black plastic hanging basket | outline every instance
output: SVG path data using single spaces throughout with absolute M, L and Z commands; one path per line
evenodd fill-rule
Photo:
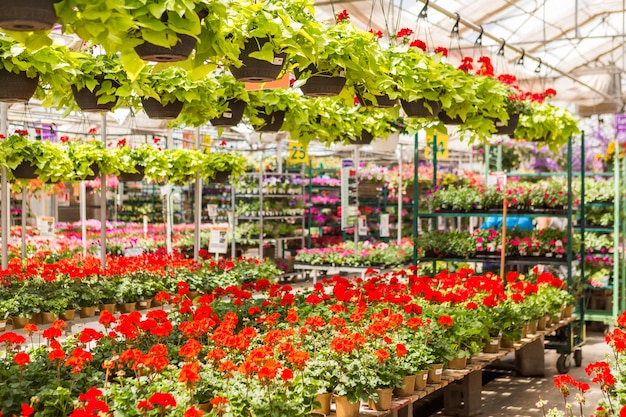
M 142 166 L 137 165 L 135 168 L 138 172 L 136 173 L 121 173 L 118 177 L 120 181 L 125 182 L 138 182 L 143 180 L 145 172 L 145 168 Z
M 336 76 L 329 72 L 320 72 L 313 66 L 309 66 L 306 70 L 312 74 L 300 88 L 303 93 L 308 96 L 314 97 L 335 96 L 340 94 L 346 82 L 346 78 L 342 75 Z M 296 78 L 300 78 L 301 73 L 296 68 Z
M 212 183 L 225 184 L 229 183 L 230 176 L 232 171 L 228 170 L 230 171 L 220 171 L 216 172 L 215 178 L 211 181 Z
M 444 124 L 449 125 L 461 125 L 465 122 L 464 121 L 461 117 L 457 115 L 457 116 L 453 118 L 449 116 L 444 112 L 446 111 L 440 111 L 438 115 L 439 120 L 443 122 Z
M 92 163 L 89 168 L 93 171 L 94 174 L 92 175 L 88 175 L 83 179 L 86 180 L 93 180 L 99 176 L 100 172 L 99 166 L 95 163 Z
M 61 0 L 4 0 L 0 9 L 0 28 L 9 31 L 18 31 L 22 32 L 39 31 L 51 29 L 57 21 L 57 16 L 53 4 Z
M 71 86 L 75 101 L 83 112 L 106 112 L 111 110 L 117 104 L 117 98 L 113 101 L 105 103 L 98 103 L 99 95 L 97 95 L 100 88 L 99 86 L 104 82 L 104 78 L 100 77 L 96 77 L 98 84 L 92 92 L 87 88 L 81 88 L 80 90 L 74 85 Z M 119 86 L 116 82 L 112 81 L 114 86 Z
M 236 99 L 232 99 L 228 101 L 228 108 L 221 116 L 210 121 L 213 126 L 236 126 L 241 120 L 247 103 L 244 101 Z
M 371 100 L 364 99 L 365 105 L 370 107 L 385 108 L 390 108 L 395 107 L 398 103 L 398 99 L 391 99 L 386 95 L 375 95 L 375 102 Z
M 519 119 L 520 115 L 519 113 L 510 113 L 508 122 L 504 123 L 497 119 L 494 119 L 494 123 L 496 128 L 496 134 L 501 135 L 513 135 L 519 123 Z
M 431 118 L 437 117 L 440 113 L 441 107 L 441 103 L 436 101 L 427 100 L 422 98 L 417 100 L 409 101 L 402 99 L 401 101 L 402 107 L 404 111 L 408 117 Z
M 137 45 L 134 49 L 142 60 L 154 62 L 174 62 L 186 60 L 194 49 L 197 41 L 196 39 L 188 35 L 178 34 L 179 40 L 176 44 L 169 48 L 153 44 L 145 40 L 143 44 Z
M 23 102 L 28 102 L 33 95 L 38 85 L 39 77 L 31 78 L 28 77 L 25 72 L 15 73 L 2 69 L 0 72 L 0 102 L 14 103 Z
M 165 120 L 171 120 L 176 119 L 181 112 L 184 104 L 183 102 L 178 100 L 164 105 L 160 102 L 152 97 L 142 98 L 142 105 L 144 110 L 148 117 L 152 119 Z
M 286 53 L 275 54 L 272 62 L 267 61 L 254 58 L 249 56 L 252 53 L 260 51 L 269 40 L 268 38 L 254 38 L 246 41 L 244 49 L 240 53 L 239 58 L 242 62 L 242 66 L 238 68 L 233 65 L 230 66 L 230 70 L 234 77 L 239 81 L 257 83 L 272 81 L 276 80 L 283 69 L 286 61 Z
M 37 167 L 33 165 L 28 161 L 22 161 L 16 168 L 12 170 L 13 176 L 17 179 L 37 179 L 38 175 L 35 172 Z
M 255 129 L 256 131 L 261 132 L 276 132 L 280 130 L 283 124 L 286 113 L 285 111 L 276 111 L 269 114 L 259 113 L 257 116 L 264 120 L 264 125 L 261 127 Z
M 373 135 L 369 132 L 363 130 L 360 138 L 356 139 L 351 138 L 350 140 L 350 144 L 355 145 L 369 145 L 373 140 Z

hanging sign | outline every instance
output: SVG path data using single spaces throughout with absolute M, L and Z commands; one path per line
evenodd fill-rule
M 209 245 L 209 252 L 212 253 L 218 254 L 222 253 L 223 254 L 227 253 L 228 247 L 228 238 L 229 226 L 223 226 L 213 225 L 210 232 Z
M 380 237 L 388 237 L 390 236 L 389 223 L 390 216 L 388 213 L 384 213 L 380 215 L 380 224 L 379 233 Z
M 365 215 L 360 215 L 358 218 L 358 232 L 359 236 L 367 236 L 368 232 L 367 220 Z
M 214 221 L 218 214 L 217 208 L 217 204 L 208 204 L 207 206 L 208 216 Z
M 426 138 L 426 145 L 424 149 L 424 153 L 425 159 L 430 159 L 433 155 L 433 150 L 436 138 L 437 158 L 447 159 L 449 157 L 448 146 L 448 135 L 440 133 L 432 134 L 434 133 L 427 133 Z
M 288 144 L 288 151 L 287 164 L 295 164 L 308 163 L 309 159 L 308 154 L 306 150 L 303 146 L 296 142 L 290 141 Z

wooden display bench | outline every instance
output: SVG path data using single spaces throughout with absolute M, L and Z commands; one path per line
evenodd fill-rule
M 387 411 L 375 411 L 362 404 L 359 416 L 366 417 L 413 417 L 413 405 L 416 401 L 421 400 L 438 391 L 443 389 L 444 405 L 444 414 L 449 416 L 470 417 L 481 414 L 482 372 L 485 367 L 513 352 L 517 355 L 529 346 L 535 346 L 540 342 L 542 351 L 540 361 L 544 365 L 543 354 L 543 340 L 545 335 L 554 333 L 558 329 L 574 321 L 574 316 L 558 322 L 547 329 L 528 336 L 509 348 L 501 348 L 498 353 L 479 353 L 471 357 L 465 369 L 457 370 L 447 369 L 443 371 L 441 383 L 435 384 L 428 384 L 424 391 L 416 391 L 410 397 L 393 397 L 391 409 Z M 334 411 L 328 417 L 335 417 Z

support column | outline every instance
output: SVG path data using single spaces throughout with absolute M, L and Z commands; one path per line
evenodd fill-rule
M 101 251 L 100 256 L 102 268 L 106 268 L 106 222 L 107 218 L 106 207 L 107 182 L 105 174 L 101 172 L 100 175 L 101 182 L 100 205 L 101 236 L 100 237 L 100 247 Z M 101 115 L 101 138 L 104 148 L 106 149 L 107 114 L 107 113 L 102 112 Z
M 87 254 L 87 242 L 86 219 L 86 188 L 85 181 L 81 181 L 79 187 L 79 206 L 81 225 L 81 238 L 83 250 L 83 255 L 86 256 Z
M 9 211 L 10 207 L 9 203 L 10 193 L 8 187 L 8 175 L 6 166 L 2 166 L 1 171 L 1 214 L 2 244 L 1 252 L 2 254 L 2 269 L 6 270 L 8 266 L 8 243 L 10 236 Z M 7 136 L 8 128 L 8 104 L 3 102 L 4 103 L 0 103 L 0 134 Z
M 200 235 L 202 208 L 202 180 L 199 172 L 197 172 L 194 190 L 194 260 L 198 262 L 199 256 L 199 251 L 201 243 Z M 198 128 L 196 134 L 196 149 L 201 150 L 201 145 L 200 128 Z

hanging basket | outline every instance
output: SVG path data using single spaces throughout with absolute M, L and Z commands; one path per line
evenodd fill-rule
M 441 107 L 441 103 L 434 101 L 423 99 L 414 100 L 414 101 L 401 100 L 402 107 L 404 111 L 408 117 L 435 118 L 440 113 Z
M 71 86 L 74 97 L 76 103 L 83 112 L 107 112 L 113 109 L 117 102 L 117 97 L 114 101 L 105 103 L 98 103 L 99 95 L 97 95 L 99 89 L 99 85 L 104 82 L 104 78 L 100 77 L 94 78 L 99 82 L 92 92 L 87 88 L 81 88 L 80 90 L 74 85 Z M 114 86 L 119 86 L 116 82 L 112 81 Z
M 35 172 L 38 167 L 31 165 L 30 161 L 22 161 L 16 168 L 12 170 L 13 176 L 17 179 L 37 179 L 38 175 Z
M 215 173 L 215 178 L 211 181 L 212 183 L 225 184 L 229 183 L 230 176 L 232 171 L 219 171 Z
M 257 114 L 258 117 L 262 118 L 265 122 L 263 126 L 259 128 L 255 128 L 256 131 L 261 132 L 275 132 L 279 131 L 283 124 L 286 112 L 284 111 L 276 111 L 269 114 L 261 113 Z
M 4 0 L 0 9 L 0 28 L 9 31 L 17 31 L 22 32 L 39 31 L 51 29 L 57 21 L 57 16 L 53 5 L 60 0 Z
M 267 61 L 254 58 L 249 56 L 252 53 L 260 51 L 269 40 L 268 38 L 253 38 L 246 41 L 244 48 L 240 53 L 239 58 L 242 62 L 242 66 L 238 68 L 233 65 L 230 66 L 230 70 L 234 77 L 239 81 L 257 83 L 272 81 L 276 80 L 283 69 L 286 61 L 286 53 L 275 54 L 272 62 Z
M 83 179 L 86 180 L 94 180 L 98 177 L 100 172 L 99 167 L 97 164 L 98 163 L 94 163 L 89 166 L 89 168 L 92 170 L 94 174 L 92 175 L 88 175 Z
M 236 126 L 241 120 L 247 103 L 244 101 L 236 99 L 232 99 L 228 101 L 228 109 L 221 116 L 210 121 L 213 126 Z
M 39 77 L 31 78 L 28 77 L 25 72 L 15 73 L 2 69 L 0 72 L 0 102 L 14 103 L 23 102 L 28 102 L 33 95 L 38 85 Z
M 497 119 L 493 119 L 496 129 L 496 134 L 501 135 L 513 135 L 518 125 L 519 121 L 520 113 L 513 113 L 509 114 L 509 118 L 508 122 L 504 123 Z
M 357 139 L 352 138 L 348 139 L 350 140 L 350 144 L 355 145 L 368 145 L 372 142 L 373 138 L 373 135 L 367 131 L 363 130 L 361 134 L 361 137 Z
M 380 181 L 370 180 L 363 180 L 365 181 L 360 181 L 357 188 L 358 196 L 364 198 L 377 198 L 384 184 Z
M 443 122 L 444 124 L 449 125 L 461 125 L 464 123 L 463 119 L 459 116 L 457 116 L 453 118 L 449 116 L 444 112 L 446 111 L 440 111 L 438 115 L 439 120 Z
M 182 110 L 184 103 L 178 100 L 164 105 L 157 100 L 151 97 L 147 97 L 142 99 L 142 105 L 144 110 L 148 117 L 152 119 L 165 120 L 171 120 L 176 119 Z
M 146 41 L 142 44 L 135 46 L 135 50 L 142 60 L 154 62 L 174 62 L 186 60 L 194 49 L 197 41 L 196 39 L 188 35 L 178 34 L 179 40 L 175 45 L 169 48 L 153 44 Z
M 125 182 L 138 182 L 143 180 L 145 172 L 145 168 L 142 166 L 137 165 L 135 168 L 138 172 L 136 173 L 120 173 L 119 177 L 118 177 L 120 181 Z
M 400 133 L 397 131 L 395 132 L 391 132 L 386 139 L 382 138 L 377 138 L 371 143 L 372 151 L 377 152 L 394 152 L 399 142 Z
M 346 79 L 343 75 L 335 76 L 328 72 L 318 72 L 314 66 L 310 66 L 306 68 L 308 69 L 312 75 L 307 79 L 305 84 L 300 87 L 302 92 L 306 95 L 312 97 L 335 96 L 340 94 L 346 82 Z M 300 78 L 300 72 L 296 69 L 296 78 Z
M 369 107 L 386 108 L 390 108 L 395 107 L 398 103 L 398 99 L 391 99 L 386 95 L 376 95 L 375 97 L 376 103 L 370 100 L 364 99 L 365 105 Z

